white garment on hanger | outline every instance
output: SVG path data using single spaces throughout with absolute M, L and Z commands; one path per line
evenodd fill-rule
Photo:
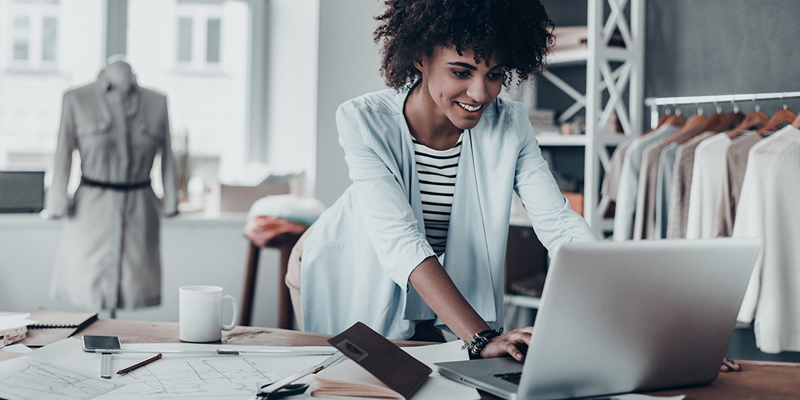
M 718 192 L 726 150 L 731 143 L 731 139 L 725 134 L 719 134 L 703 141 L 696 147 L 692 176 L 692 182 L 690 192 L 686 239 L 711 238 L 713 234 L 713 220 Z
M 750 151 L 732 237 L 762 237 L 763 243 L 737 319 L 742 322 L 753 322 L 757 345 L 762 351 L 773 353 L 784 351 L 800 351 L 800 268 L 800 207 L 796 204 L 800 196 L 800 187 L 797 183 L 800 176 L 800 129 L 788 126 L 753 146 Z
M 631 240 L 633 236 L 633 228 L 639 176 L 644 148 L 655 141 L 677 132 L 681 128 L 666 124 L 645 135 L 637 138 L 626 151 L 620 176 L 615 212 L 613 241 Z

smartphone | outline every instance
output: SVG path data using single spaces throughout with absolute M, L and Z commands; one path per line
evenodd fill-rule
M 82 338 L 83 350 L 87 352 L 97 352 L 97 350 L 121 350 L 122 348 L 119 338 L 115 336 L 100 336 L 84 335 Z

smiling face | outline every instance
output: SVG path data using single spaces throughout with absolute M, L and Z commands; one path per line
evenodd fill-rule
M 430 57 L 426 57 L 415 64 L 422 74 L 421 90 L 427 93 L 438 110 L 434 110 L 437 118 L 446 118 L 455 127 L 459 130 L 471 129 L 475 127 L 486 109 L 500 93 L 505 75 L 505 70 L 503 66 L 489 62 L 475 63 L 473 51 L 463 51 L 461 56 L 453 47 L 437 47 Z

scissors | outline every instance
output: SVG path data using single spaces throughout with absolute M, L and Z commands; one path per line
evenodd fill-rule
M 304 393 L 310 385 L 307 384 L 289 384 L 270 393 L 264 392 L 259 392 L 256 399 L 269 400 L 273 400 Z M 272 384 L 261 386 L 264 388 Z
M 256 399 L 273 400 L 289 396 L 303 393 L 308 388 L 308 384 L 291 384 L 295 381 L 308 375 L 317 373 L 324 369 L 334 365 L 345 359 L 345 355 L 338 351 L 321 363 L 308 368 L 272 384 L 262 386 L 256 396 Z

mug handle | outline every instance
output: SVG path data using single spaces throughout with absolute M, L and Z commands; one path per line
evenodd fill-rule
M 221 330 L 230 331 L 235 327 L 237 323 L 237 304 L 236 299 L 229 295 L 224 295 L 222 298 L 222 302 L 225 302 L 227 300 L 231 302 L 233 309 L 232 321 L 230 325 L 223 325 Z

